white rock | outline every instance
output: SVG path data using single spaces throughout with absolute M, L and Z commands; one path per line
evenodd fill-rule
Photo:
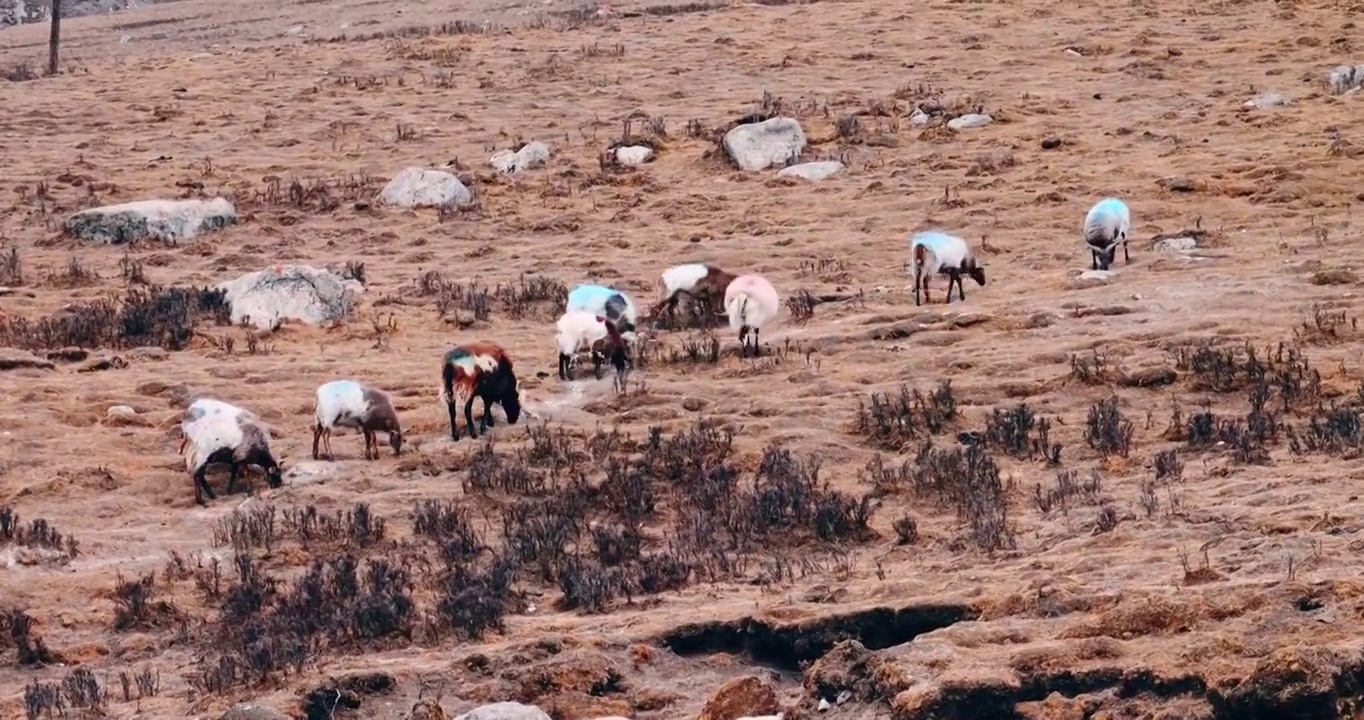
M 823 712 L 828 710 L 832 707 L 832 703 L 830 703 L 826 698 L 821 698 L 818 704 L 817 709 L 818 711 Z
M 1186 253 L 1196 249 L 1197 243 L 1195 239 L 1191 237 L 1178 237 L 1176 238 L 1166 238 L 1159 241 L 1153 245 L 1153 249 L 1157 252 L 1172 254 L 1177 254 Z
M 473 197 L 468 188 L 454 175 L 448 172 L 409 166 L 394 176 L 378 195 L 379 200 L 387 204 L 404 207 L 440 206 L 452 204 L 462 206 L 469 204 Z
M 787 117 L 775 117 L 762 122 L 739 125 L 728 131 L 723 138 L 723 145 L 727 153 L 741 169 L 752 172 L 766 169 L 774 165 L 783 165 L 794 157 L 798 157 L 806 146 L 806 136 L 798 121 Z
M 1288 103 L 1283 96 L 1277 93 L 1266 93 L 1246 101 L 1242 106 L 1246 109 L 1264 109 L 1281 106 Z
M 336 467 L 335 463 L 323 461 L 300 460 L 288 464 L 283 474 L 284 478 L 288 479 L 293 485 L 302 485 L 320 482 L 336 474 Z
M 814 181 L 822 180 L 836 173 L 846 167 L 839 161 L 820 161 L 799 164 L 786 167 L 777 173 L 777 177 L 797 177 Z
M 453 720 L 551 720 L 550 716 L 538 707 L 517 702 L 499 702 L 479 707 L 467 713 L 458 716 Z
M 504 150 L 494 154 L 489 161 L 492 166 L 505 173 L 515 173 L 541 165 L 547 162 L 550 156 L 550 148 L 545 143 L 537 141 L 531 141 L 516 151 Z
M 226 296 L 231 308 L 231 321 L 238 324 L 248 317 L 251 324 L 260 329 L 271 329 L 279 320 L 294 319 L 313 325 L 343 318 L 348 314 L 355 295 L 365 290 L 359 282 L 345 279 L 333 272 L 304 265 L 278 265 L 262 271 L 247 273 L 233 280 L 218 284 L 218 288 L 226 291 Z
M 232 204 L 225 198 L 217 197 L 212 199 L 162 200 L 145 200 L 94 208 L 74 213 L 65 222 L 65 233 L 76 238 L 110 244 L 118 244 L 151 239 L 169 242 L 191 239 L 203 233 L 223 228 L 236 222 L 237 214 Z
M 1356 67 L 1342 64 L 1333 69 L 1327 76 L 1327 83 L 1332 92 L 1336 94 L 1342 94 L 1364 83 L 1364 65 Z
M 920 127 L 927 126 L 931 121 L 931 117 L 921 109 L 916 108 L 913 113 L 909 116 L 909 121 L 913 126 Z
M 616 162 L 624 166 L 639 166 L 649 161 L 654 156 L 654 152 L 652 148 L 645 146 L 624 146 L 616 148 L 614 153 Z
M 130 420 L 134 419 L 138 416 L 136 410 L 130 406 L 124 405 L 113 405 L 107 409 L 106 416 L 111 419 Z
M 952 130 L 958 130 L 978 128 L 986 126 L 992 123 L 993 119 L 988 115 L 984 114 L 971 113 L 954 118 L 947 123 L 947 127 Z

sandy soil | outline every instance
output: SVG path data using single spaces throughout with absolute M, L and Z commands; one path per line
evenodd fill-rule
M 671 654 L 658 638 L 680 624 L 757 616 L 774 623 L 937 602 L 969 608 L 973 618 L 874 653 L 881 672 L 831 715 L 926 718 L 951 686 L 998 689 L 988 717 L 1154 717 L 1260 716 L 1266 706 L 1226 704 L 1237 686 L 1288 667 L 1282 697 L 1312 696 L 1348 718 L 1354 690 L 1328 690 L 1335 672 L 1356 667 L 1364 588 L 1357 579 L 1360 453 L 1292 452 L 1283 430 L 1263 462 L 1241 462 L 1223 445 L 1202 452 L 1167 437 L 1171 407 L 1245 415 L 1246 392 L 1210 392 L 1172 353 L 1183 344 L 1295 343 L 1321 376 L 1321 403 L 1349 402 L 1363 374 L 1350 322 L 1324 333 L 1312 320 L 1314 306 L 1355 312 L 1364 124 L 1361 99 L 1326 95 L 1317 80 L 1338 62 L 1362 62 L 1344 3 L 1122 3 L 1105 16 L 1058 3 L 819 3 L 652 15 L 623 2 L 598 19 L 553 4 L 467 9 L 417 3 L 389 18 L 386 3 L 243 3 L 231 10 L 196 0 L 70 23 L 67 75 L 2 85 L 0 236 L 22 256 L 25 284 L 0 299 L 0 316 L 36 318 L 125 287 L 120 262 L 141 262 L 151 283 L 206 285 L 278 262 L 365 263 L 368 288 L 350 323 L 327 329 L 287 325 L 248 352 L 247 329 L 207 326 L 191 350 L 118 352 L 128 366 L 83 374 L 76 363 L 0 372 L 1 502 L 79 540 L 79 555 L 58 561 L 4 546 L 0 604 L 26 610 L 47 645 L 110 687 L 109 717 L 207 717 L 244 698 L 293 710 L 299 691 L 351 670 L 390 672 L 399 682 L 357 717 L 404 718 L 423 685 L 443 677 L 446 713 L 505 698 L 462 680 L 468 654 L 483 651 L 514 673 L 531 643 L 548 636 L 622 669 L 628 692 L 558 704 L 559 716 L 694 717 L 721 682 L 767 671 L 744 656 Z M 367 501 L 402 539 L 419 498 L 467 500 L 459 483 L 474 443 L 451 444 L 435 392 L 437 359 L 454 341 L 494 338 L 518 360 L 532 409 L 572 432 L 685 430 L 700 414 L 734 430 L 741 464 L 752 466 L 768 441 L 824 457 L 823 478 L 857 497 L 873 488 L 864 469 L 879 449 L 854 429 L 858 406 L 872 393 L 950 383 L 961 409 L 939 446 L 1022 400 L 1053 422 L 1065 469 L 1101 476 L 1101 488 L 1043 513 L 1035 494 L 1056 486 L 1056 468 L 996 453 L 1008 487 L 1013 548 L 987 554 L 970 543 L 956 514 L 899 487 L 881 497 L 871 523 L 880 538 L 836 550 L 807 541 L 797 579 L 703 583 L 602 615 L 555 611 L 558 588 L 525 584 L 538 600 L 483 643 L 430 643 L 321 657 L 303 676 L 212 696 L 191 689 L 199 630 L 111 631 L 115 577 L 164 570 L 172 551 L 198 562 L 230 553 L 212 542 L 215 524 L 243 500 L 226 496 L 200 509 L 177 452 L 178 385 L 247 405 L 274 425 L 291 481 L 257 496 L 280 511 L 310 504 L 329 512 Z M 551 312 L 466 326 L 413 291 L 424 272 L 495 285 L 529 274 L 613 283 L 647 303 L 665 266 L 694 259 L 767 275 L 781 291 L 857 298 L 821 304 L 803 325 L 784 314 L 763 338 L 799 346 L 783 357 L 702 365 L 650 363 L 619 398 L 608 380 L 557 381 Z M 186 247 L 81 247 L 59 235 L 65 214 L 90 205 L 200 192 L 237 198 L 245 222 Z M 308 458 L 313 388 L 346 375 L 393 390 L 411 442 L 405 457 L 363 462 L 359 436 L 337 436 L 335 465 Z M 706 135 L 757 108 L 766 93 L 805 125 L 812 159 L 842 158 L 850 169 L 816 184 L 727 168 Z M 966 283 L 966 302 L 916 308 L 903 271 L 908 233 L 934 226 L 981 245 L 989 284 Z M 456 161 L 475 186 L 482 211 L 454 218 L 370 207 L 365 203 L 401 167 Z M 1077 230 L 1090 203 L 1114 193 L 1133 207 L 1132 259 L 1103 284 L 1076 280 L 1090 264 Z M 634 112 L 667 119 L 661 157 L 638 172 L 601 175 L 597 158 Z M 1083 438 L 1090 407 L 1113 394 L 1135 430 L 1130 455 L 1102 457 Z M 953 109 L 982 106 L 997 122 L 961 133 L 910 125 L 914 104 L 936 100 Z M 269 177 L 331 182 L 342 205 L 328 212 L 263 197 Z M 497 178 L 485 159 L 520 140 L 543 139 L 555 150 L 549 167 Z M 27 683 L 59 681 L 69 667 L 0 669 L 3 714 L 20 713 Z M 455 21 L 496 21 L 493 32 L 356 41 L 354 36 Z M 822 696 L 786 663 L 768 657 L 783 704 L 809 710 Z M 0 32 L 4 62 L 40 61 L 45 27 Z M 1197 226 L 1209 231 L 1196 258 L 1153 251 L 1151 238 Z M 157 696 L 125 702 L 116 678 L 148 668 L 161 675 Z M 189 583 L 169 582 L 161 593 L 187 613 L 212 617 Z M 1157 452 L 1179 449 L 1183 477 L 1149 485 Z M 1071 369 L 1096 351 L 1108 357 L 1109 374 L 1088 383 Z M 898 546 L 892 524 L 907 512 L 919 521 L 918 544 Z M 1243 102 L 1270 90 L 1290 99 L 1286 107 L 1245 111 Z M 1174 383 L 1134 388 L 1129 375 L 1175 369 Z M 492 432 L 501 451 L 521 446 L 526 430 L 499 425 Z M 1315 397 L 1280 418 L 1299 429 L 1317 412 Z M 270 561 L 281 574 L 309 557 L 293 546 Z M 98 277 L 69 283 L 62 275 L 72 257 Z M 131 424 L 105 417 L 116 403 L 138 410 Z M 857 114 L 861 133 L 841 138 L 837 120 Z M 1056 673 L 1109 671 L 1064 684 Z M 685 333 L 660 333 L 656 343 L 675 348 Z M 913 462 L 914 445 L 884 459 Z

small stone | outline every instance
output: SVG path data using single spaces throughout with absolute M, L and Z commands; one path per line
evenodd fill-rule
M 1354 271 L 1343 268 L 1335 268 L 1317 271 L 1310 279 L 1311 284 L 1320 286 L 1337 285 L 1351 285 L 1359 283 L 1359 277 Z
M 836 161 L 822 161 L 818 162 L 803 163 L 786 167 L 777 173 L 777 177 L 796 177 L 812 181 L 822 180 L 844 169 L 843 163 Z
M 1160 179 L 1157 182 L 1161 187 L 1169 191 L 1176 192 L 1194 192 L 1197 188 L 1196 183 L 1188 178 L 1175 176 Z
M 1085 270 L 1067 284 L 1070 289 L 1089 289 L 1106 285 L 1111 282 L 1112 272 L 1103 270 Z
M 1244 109 L 1264 109 L 1286 105 L 1288 103 L 1283 96 L 1277 93 L 1266 93 L 1246 101 L 1243 105 Z
M 288 720 L 286 715 L 270 707 L 258 703 L 244 702 L 233 706 L 221 716 L 220 720 Z
M 624 166 L 633 167 L 639 166 L 651 160 L 654 156 L 654 150 L 646 146 L 623 146 L 615 149 L 614 155 L 617 163 Z
M 122 422 L 136 422 L 139 418 L 137 412 L 133 407 L 126 405 L 116 405 L 109 407 L 106 411 L 106 416 L 108 419 Z
M 1050 136 L 1041 140 L 1041 147 L 1045 150 L 1050 150 L 1055 149 L 1061 146 L 1062 140 L 1054 136 Z
M 1152 249 L 1157 252 L 1169 254 L 1180 254 L 1187 253 L 1197 248 L 1197 242 L 1195 238 L 1191 237 L 1178 237 L 1176 238 L 1167 238 L 1160 240 L 1154 244 Z
M 505 173 L 518 173 L 544 164 L 549 160 L 551 153 L 549 146 L 539 141 L 532 141 L 524 145 L 516 151 L 504 150 L 494 154 L 489 161 L 492 166 Z
M 916 108 L 913 113 L 909 116 L 909 120 L 910 124 L 916 127 L 923 127 L 928 125 L 932 118 L 922 110 Z
M 550 716 L 537 706 L 508 701 L 483 705 L 467 713 L 457 716 L 454 720 L 551 720 Z
M 431 207 L 451 205 L 460 206 L 468 205 L 472 200 L 472 194 L 459 178 L 449 172 L 415 167 L 408 167 L 396 174 L 378 195 L 378 200 L 384 203 L 400 207 Z
M 817 708 L 819 712 L 824 712 L 830 709 L 833 705 L 827 699 L 821 698 L 818 704 Z
M 955 131 L 985 127 L 993 122 L 992 117 L 986 114 L 972 113 L 954 118 L 947 123 L 948 128 Z
M 690 412 L 698 412 L 706 407 L 707 404 L 705 400 L 694 397 L 688 397 L 683 400 L 682 405 L 684 409 Z

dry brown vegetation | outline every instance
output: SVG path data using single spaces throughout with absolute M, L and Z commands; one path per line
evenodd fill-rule
M 1360 713 L 1362 585 L 1356 578 L 1364 438 L 1353 205 L 1364 198 L 1358 145 L 1364 99 L 1326 94 L 1317 80 L 1338 62 L 1362 62 L 1348 3 L 1120 3 L 1102 23 L 1086 8 L 1043 3 L 701 3 L 492 9 L 453 21 L 442 7 L 236 5 L 192 1 L 66 23 L 68 73 L 36 79 L 43 28 L 3 31 L 0 209 L 0 608 L 0 712 L 7 717 L 210 717 L 247 698 L 308 718 L 433 718 L 503 699 L 537 704 L 556 717 L 716 718 L 775 711 L 854 718 L 1348 718 Z M 552 326 L 567 287 L 591 279 L 625 288 L 645 307 L 666 265 L 700 259 L 769 276 L 787 299 L 761 359 L 741 360 L 729 329 L 671 329 L 646 338 L 627 381 L 556 381 Z M 286 486 L 197 508 L 177 447 L 179 409 L 198 392 L 251 408 L 277 430 Z M 367 286 L 354 316 L 332 327 L 234 327 L 216 283 L 279 261 L 338 266 Z M 437 394 L 436 361 L 455 341 L 494 339 L 514 356 L 533 418 L 453 444 Z M 229 196 L 243 215 L 236 225 L 183 246 L 81 247 L 59 233 L 74 210 L 139 198 Z M 358 434 L 336 438 L 337 463 L 307 460 L 314 388 L 346 375 L 390 389 L 410 447 L 363 462 Z M 842 159 L 849 169 L 816 184 L 736 171 L 717 151 L 717 138 L 740 117 L 798 116 L 811 140 L 806 159 Z M 914 307 L 903 265 L 908 233 L 931 226 L 956 231 L 979 247 L 990 281 L 962 302 Z M 1134 211 L 1133 259 L 1104 284 L 1076 279 L 1090 265 L 1077 228 L 1090 203 L 1113 193 Z M 470 207 L 404 212 L 374 203 L 384 180 L 408 164 L 450 164 L 475 192 Z M 533 138 L 554 148 L 549 165 L 509 177 L 487 167 L 487 155 Z M 627 139 L 656 149 L 653 163 L 620 168 L 607 152 Z M 1155 239 L 1197 237 L 1197 258 L 1153 251 Z M 1292 97 L 1287 107 L 1246 111 L 1244 100 L 1271 89 Z M 951 132 L 947 119 L 983 110 L 996 118 L 987 128 Z

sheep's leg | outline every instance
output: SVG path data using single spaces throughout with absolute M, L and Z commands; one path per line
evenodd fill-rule
M 452 400 L 448 400 L 447 406 L 450 424 L 452 441 L 456 441 L 460 440 L 460 435 L 458 430 L 457 421 L 458 416 L 456 403 Z
M 229 495 L 234 494 L 240 471 L 239 463 L 234 458 L 229 464 L 229 480 L 226 492 Z
M 753 353 L 755 357 L 761 357 L 761 352 L 759 336 L 760 329 L 753 329 L 751 334 L 753 339 Z
M 182 435 L 182 440 L 178 452 L 179 454 L 183 455 L 186 446 L 188 442 L 188 436 Z
M 568 371 L 569 367 L 569 356 L 561 351 L 559 354 L 559 376 L 561 380 L 569 380 L 569 375 Z
M 484 397 L 483 429 L 490 427 L 495 427 L 495 418 L 491 408 L 492 402 L 488 397 Z
M 331 443 L 332 432 L 330 428 L 325 428 L 323 435 L 323 442 L 327 460 L 332 462 L 334 459 L 334 454 Z
M 312 457 L 315 461 L 319 459 L 319 444 L 322 433 L 322 428 L 320 424 L 315 425 L 314 430 L 312 450 Z
M 206 470 L 207 466 L 206 464 L 198 469 L 194 474 L 195 494 L 196 503 L 200 505 L 206 505 L 204 498 L 205 494 L 209 500 L 216 500 L 216 495 L 206 481 Z
M 1128 241 L 1124 238 L 1123 244 L 1125 264 L 1130 264 L 1130 257 L 1128 247 Z
M 602 364 L 602 354 L 597 351 L 594 348 L 591 353 L 594 375 L 596 379 L 600 380 L 602 376 L 602 372 L 601 368 Z
M 471 439 L 477 439 L 477 434 L 474 424 L 473 413 L 473 404 L 477 395 L 470 394 L 464 406 L 464 411 L 468 432 Z
M 929 294 L 929 286 L 931 275 L 926 273 L 924 273 L 921 280 L 924 303 L 931 304 L 931 298 Z M 918 292 L 916 288 L 916 303 L 917 305 Z
M 1099 270 L 1098 253 L 1095 249 L 1091 247 L 1092 265 L 1092 270 Z
M 953 284 L 955 284 L 959 292 L 959 298 L 963 301 L 965 300 L 964 289 L 962 282 L 961 274 L 959 269 L 953 269 L 948 272 L 949 280 L 946 301 L 950 304 Z

